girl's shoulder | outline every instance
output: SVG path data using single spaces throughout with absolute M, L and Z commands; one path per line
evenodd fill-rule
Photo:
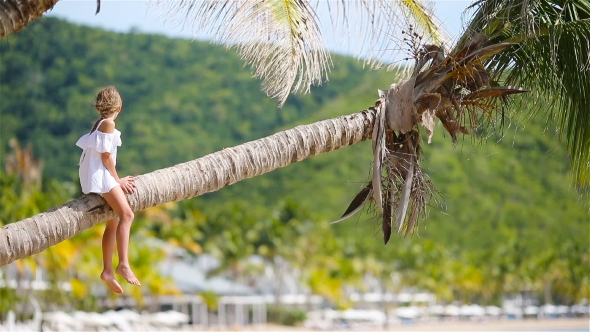
M 103 133 L 111 133 L 115 132 L 115 121 L 111 119 L 106 119 L 101 122 L 96 131 L 99 131 Z
M 112 152 L 116 146 L 121 146 L 122 144 L 120 136 L 121 134 L 119 131 L 113 128 L 111 133 L 107 133 L 103 132 L 97 129 L 91 133 L 88 133 L 82 136 L 76 143 L 77 146 L 83 149 L 91 148 L 99 152 Z
M 105 119 L 98 122 L 98 127 L 91 132 L 84 135 L 76 142 L 76 145 L 83 149 L 92 148 L 100 152 L 108 152 L 114 149 L 112 147 L 120 146 L 122 143 L 120 138 L 121 134 L 115 127 L 115 122 L 111 119 Z

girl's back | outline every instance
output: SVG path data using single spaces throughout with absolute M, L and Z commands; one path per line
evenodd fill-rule
M 116 180 L 104 166 L 101 155 L 106 152 L 110 154 L 116 164 L 117 149 L 122 143 L 120 136 L 121 132 L 114 128 L 114 121 L 110 121 L 103 119 L 97 123 L 95 130 L 83 136 L 77 141 L 76 145 L 83 149 L 79 164 L 79 171 L 80 181 L 83 193 L 96 193 L 100 194 L 108 192 L 115 186 L 119 185 Z M 107 129 L 112 122 L 111 133 L 101 131 L 105 126 Z M 105 121 L 110 123 L 103 124 Z

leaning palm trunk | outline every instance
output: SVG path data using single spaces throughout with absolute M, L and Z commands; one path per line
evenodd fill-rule
M 59 0 L 27 0 L 23 1 L 17 0 L 4 0 L 0 2 L 0 38 L 4 38 L 6 36 L 22 29 L 28 24 L 44 14 L 44 13 L 52 8 Z
M 428 179 L 421 170 L 419 162 L 421 140 L 419 132 L 420 123 L 425 127 L 430 142 L 434 128 L 434 119 L 438 118 L 455 142 L 458 135 L 479 129 L 498 107 L 497 98 L 526 91 L 518 88 L 493 85 L 486 70 L 480 65 L 484 58 L 494 55 L 512 44 L 489 44 L 484 36 L 477 35 L 462 49 L 445 56 L 442 49 L 432 45 L 427 45 L 416 51 L 416 67 L 410 78 L 385 90 L 379 90 L 379 97 L 374 106 L 362 112 L 291 129 L 251 142 L 211 154 L 199 159 L 136 177 L 136 193 L 128 196 L 133 210 L 141 210 L 168 202 L 177 201 L 215 191 L 244 179 L 254 177 L 312 156 L 331 151 L 372 138 L 374 155 L 372 180 L 355 198 L 340 220 L 348 218 L 368 203 L 376 205 L 381 216 L 384 242 L 388 243 L 392 230 L 407 235 L 414 230 L 419 216 L 426 216 L 426 206 L 433 188 Z M 99 195 L 86 195 L 81 198 L 31 218 L 4 226 L 0 231 L 0 265 L 35 254 L 114 216 L 113 212 Z
M 267 137 L 213 153 L 198 159 L 135 177 L 136 189 L 135 193 L 128 196 L 133 211 L 141 210 L 169 202 L 182 200 L 218 190 L 244 179 L 254 177 L 322 153 L 329 152 L 350 145 L 358 143 L 370 138 L 376 111 L 372 107 L 367 110 L 353 114 L 293 128 Z M 116 215 L 100 195 L 89 194 L 27 219 L 6 225 L 0 229 L 0 266 L 40 252 L 85 230 Z
M 247 178 L 251 178 L 318 154 L 332 151 L 371 138 L 374 157 L 371 181 L 354 199 L 339 221 L 348 218 L 367 204 L 375 205 L 382 220 L 383 240 L 387 243 L 393 231 L 407 235 L 412 233 L 420 216 L 426 217 L 427 205 L 434 188 L 421 169 L 419 161 L 421 149 L 420 123 L 426 128 L 429 143 L 433 135 L 435 117 L 439 119 L 454 142 L 459 135 L 481 130 L 502 106 L 506 96 L 527 91 L 519 88 L 497 85 L 481 63 L 514 44 L 508 43 L 492 44 L 484 35 L 476 34 L 461 48 L 447 55 L 442 48 L 432 45 L 419 46 L 421 37 L 410 31 L 409 36 L 414 39 L 416 63 L 412 75 L 398 84 L 392 84 L 389 90 L 379 90 L 379 97 L 374 106 L 362 112 L 284 131 L 268 137 L 211 154 L 202 158 L 144 175 L 136 178 L 137 192 L 129 197 L 133 210 L 141 210 L 168 202 L 177 201 L 217 190 Z M 115 215 L 99 195 L 86 195 L 81 198 L 37 216 L 3 227 L 0 231 L 0 265 L 37 253 Z

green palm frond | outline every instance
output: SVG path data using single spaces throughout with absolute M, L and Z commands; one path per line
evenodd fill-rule
M 471 23 L 459 44 L 465 43 L 473 33 L 484 32 L 491 42 L 496 43 L 505 41 L 518 43 L 518 45 L 510 48 L 486 61 L 486 66 L 497 80 L 501 78 L 508 84 L 520 86 L 536 91 L 544 102 L 536 102 L 533 112 L 547 117 L 548 123 L 557 127 L 560 138 L 564 141 L 572 162 L 572 172 L 575 184 L 581 187 L 590 185 L 590 107 L 590 44 L 588 40 L 590 33 L 590 3 L 582 0 L 573 1 L 561 0 L 548 1 L 534 0 L 481 0 L 474 5 L 478 8 Z
M 433 43 L 437 45 L 441 45 L 449 42 L 449 38 L 440 28 L 440 22 L 437 22 L 435 16 L 424 7 L 419 1 L 413 0 L 395 0 L 394 2 L 405 12 L 408 19 L 416 24 L 417 28 L 424 32 L 431 37 Z
M 314 0 L 236 0 L 232 1 L 210 0 L 187 0 L 171 1 L 157 0 L 156 3 L 168 7 L 168 17 L 191 27 L 197 32 L 207 31 L 214 36 L 214 41 L 236 48 L 247 63 L 253 67 L 255 76 L 263 79 L 263 89 L 270 97 L 279 99 L 279 105 L 283 104 L 291 92 L 308 91 L 313 84 L 321 84 L 327 77 L 331 61 L 323 39 L 318 15 L 328 14 L 334 29 L 342 32 L 349 39 L 345 42 L 361 57 L 371 63 L 386 52 L 407 52 L 399 33 L 413 23 L 415 32 L 425 35 L 426 39 L 437 44 L 446 43 L 449 39 L 440 29 L 433 15 L 417 0 L 344 0 L 336 1 Z
M 229 1 L 207 0 L 181 0 L 172 2 L 159 2 L 170 6 L 170 12 L 183 13 L 183 22 L 193 22 L 194 31 L 208 30 L 213 33 L 215 41 L 236 48 L 247 64 L 253 67 L 255 76 L 263 79 L 263 89 L 270 97 L 278 99 L 281 106 L 292 91 L 307 91 L 312 84 L 321 84 L 326 76 L 331 62 L 320 32 L 317 16 L 307 0 L 275 0 L 259 1 L 245 0 Z

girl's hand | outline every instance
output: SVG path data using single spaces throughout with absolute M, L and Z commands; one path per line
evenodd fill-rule
M 134 179 L 133 176 L 127 176 L 119 179 L 119 183 L 122 189 L 125 194 L 130 194 L 134 193 L 135 189 Z

